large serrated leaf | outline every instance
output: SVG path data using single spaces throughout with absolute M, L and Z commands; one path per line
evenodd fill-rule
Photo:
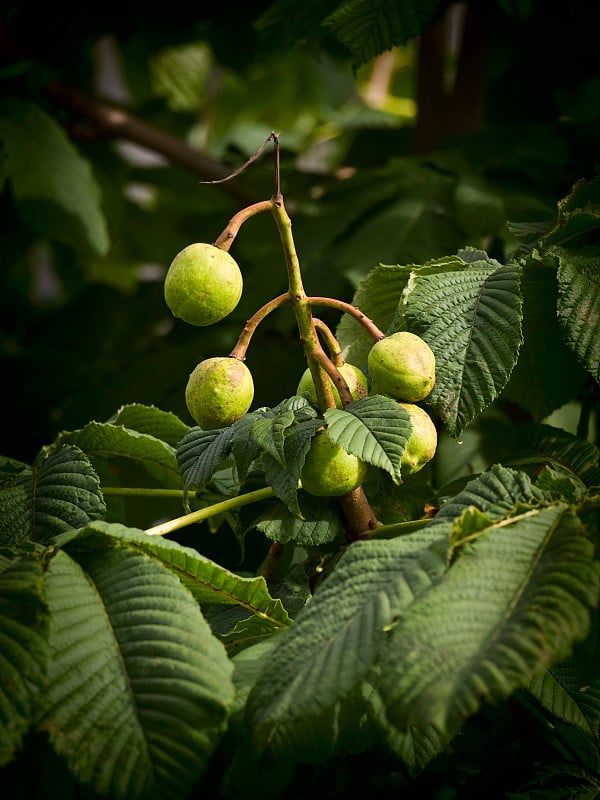
M 117 524 L 95 522 L 77 533 L 76 540 L 69 538 L 71 548 L 81 548 L 106 547 L 120 542 L 157 560 L 175 574 L 198 602 L 203 605 L 214 604 L 235 605 L 260 618 L 274 630 L 287 626 L 292 623 L 280 600 L 272 597 L 262 576 L 249 578 L 240 576 L 202 555 L 195 550 L 171 540 L 149 535 L 142 531 Z M 62 544 L 59 538 L 56 544 Z
M 469 508 L 474 507 L 492 519 L 497 520 L 510 515 L 518 505 L 534 505 L 542 503 L 545 499 L 545 494 L 536 487 L 526 473 L 495 464 L 486 471 L 469 481 L 464 488 L 444 504 L 428 525 L 434 528 L 441 525 L 449 526 Z
M 426 402 L 453 438 L 459 438 L 464 428 L 480 414 L 499 394 L 506 384 L 515 365 L 522 341 L 521 320 L 520 272 L 516 264 L 502 265 L 491 259 L 472 263 L 465 269 L 418 277 L 408 297 L 404 312 L 405 326 L 428 342 L 436 356 L 436 383 Z
M 0 544 L 9 545 L 28 539 L 44 542 L 63 531 L 84 526 L 91 520 L 102 518 L 106 511 L 98 477 L 87 456 L 77 447 L 68 445 L 62 446 L 58 445 L 45 453 L 37 465 L 30 467 L 24 464 L 17 471 L 13 462 L 5 461 L 1 470 L 2 482 L 0 489 Z
M 92 421 L 79 430 L 62 432 L 56 440 L 58 444 L 70 443 L 75 445 L 85 452 L 92 460 L 99 459 L 103 462 L 112 459 L 128 459 L 136 463 L 163 487 L 174 488 L 181 488 L 183 481 L 176 457 L 175 448 L 157 437 L 115 424 Z
M 445 560 L 431 547 L 439 540 L 427 534 L 416 534 L 391 541 L 356 542 L 344 553 L 333 571 L 315 593 L 310 603 L 299 612 L 292 627 L 278 636 L 270 658 L 249 697 L 247 709 L 254 740 L 259 748 L 268 746 L 275 752 L 303 759 L 318 760 L 335 749 L 338 733 L 334 718 L 344 712 L 346 703 L 356 702 L 356 691 L 373 666 L 389 626 L 414 600 L 421 592 L 427 591 L 445 568 Z
M 568 345 L 575 353 L 579 361 L 591 375 L 600 384 L 600 256 L 596 255 L 592 257 L 560 248 L 556 248 L 551 251 L 558 256 L 559 262 L 558 276 L 559 294 L 557 307 L 558 317 L 565 332 Z
M 98 793 L 120 800 L 179 798 L 187 795 L 206 767 L 224 729 L 233 699 L 232 667 L 221 644 L 214 638 L 195 601 L 174 574 L 150 557 L 126 547 L 76 552 L 77 561 L 63 549 L 51 562 L 46 579 L 47 598 L 53 618 L 51 642 L 52 658 L 40 727 L 47 732 L 56 751 L 65 758 L 73 775 Z
M 574 512 L 563 503 L 530 511 L 508 524 L 499 522 L 462 553 L 440 583 L 414 603 L 392 633 L 382 658 L 379 690 L 385 699 L 390 719 L 401 729 L 433 725 L 442 733 L 451 735 L 486 702 L 499 702 L 519 688 L 527 687 L 533 676 L 570 655 L 574 645 L 589 632 L 590 608 L 597 604 L 600 585 L 599 563 L 594 560 L 594 549 Z
M 33 723 L 35 706 L 39 694 L 44 690 L 49 660 L 48 636 L 49 618 L 43 596 L 43 568 L 40 561 L 28 556 L 14 556 L 6 557 L 0 555 L 0 767 L 9 763 L 21 744 L 23 737 Z
M 366 462 L 382 469 L 389 473 L 396 484 L 402 483 L 401 468 L 401 460 L 412 431 L 412 425 L 409 414 L 396 401 L 381 395 L 376 395 L 356 401 L 343 409 L 328 409 L 324 415 L 328 425 L 327 432 L 331 439 L 351 454 Z
M 85 247 L 88 253 L 99 256 L 105 255 L 109 248 L 108 230 L 101 206 L 101 194 L 88 162 L 82 157 L 58 123 L 37 106 L 12 96 L 5 100 L 0 111 L 0 136 L 6 155 L 6 169 L 13 191 L 19 212 L 31 227 L 50 239 L 63 242 L 75 248 Z

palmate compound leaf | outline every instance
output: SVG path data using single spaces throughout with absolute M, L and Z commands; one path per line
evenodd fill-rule
M 43 595 L 43 567 L 41 561 L 29 555 L 0 555 L 0 767 L 10 762 L 16 750 L 21 746 L 23 737 L 33 723 L 36 700 L 44 688 L 49 660 L 48 636 L 49 618 Z
M 302 760 L 321 761 L 357 737 L 356 745 L 360 747 L 360 729 L 367 708 L 360 702 L 361 684 L 373 668 L 391 625 L 422 593 L 427 592 L 445 570 L 447 542 L 424 531 L 389 541 L 371 540 L 352 544 L 341 557 L 333 571 L 317 589 L 308 605 L 300 610 L 292 627 L 278 635 L 272 652 L 249 696 L 247 707 L 248 720 L 256 748 Z M 342 719 L 349 727 L 344 731 Z
M 328 425 L 327 431 L 330 438 L 351 454 L 368 463 L 389 473 L 396 484 L 402 483 L 401 468 L 401 460 L 412 431 L 410 416 L 396 401 L 381 395 L 375 395 L 357 401 L 348 405 L 343 409 L 327 409 L 324 415 Z
M 559 291 L 557 310 L 559 320 L 565 332 L 567 344 L 574 352 L 581 363 L 598 384 L 600 382 L 600 256 L 596 255 L 592 257 L 560 248 L 553 248 L 551 252 L 559 257 L 558 275 Z
M 232 667 L 220 642 L 213 636 L 195 600 L 176 575 L 152 557 L 126 546 L 106 548 L 59 550 L 50 563 L 45 580 L 46 597 L 53 619 L 49 676 L 39 723 L 78 781 L 90 785 L 95 793 L 119 800 L 165 799 L 181 800 L 203 773 L 225 727 L 233 700 Z
M 574 644 L 586 636 L 590 623 L 589 609 L 597 604 L 600 585 L 599 563 L 594 560 L 594 549 L 575 513 L 565 504 L 533 508 L 519 516 L 495 523 L 461 551 L 442 581 L 415 602 L 393 630 L 381 660 L 381 678 L 377 687 L 386 702 L 388 717 L 401 730 L 414 726 L 425 729 L 432 724 L 443 735 L 453 735 L 467 718 L 476 713 L 483 703 L 501 702 L 518 688 L 527 687 L 534 676 L 570 655 Z
M 436 357 L 436 380 L 432 391 L 425 402 L 442 422 L 451 436 L 458 439 L 463 431 L 500 393 L 508 381 L 517 359 L 522 342 L 521 324 L 522 304 L 519 285 L 520 275 L 518 266 L 514 264 L 502 265 L 492 259 L 470 263 L 467 268 L 417 276 L 405 297 L 405 306 L 399 322 L 409 330 L 420 336 L 430 345 Z
M 106 508 L 101 492 L 99 479 L 88 457 L 77 446 L 56 446 L 46 451 L 33 467 L 6 459 L 0 460 L 0 545 L 12 545 L 28 539 L 43 542 L 66 530 L 82 527 L 90 521 L 105 516 Z

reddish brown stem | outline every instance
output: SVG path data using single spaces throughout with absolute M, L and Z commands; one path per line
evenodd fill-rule
M 369 538 L 378 527 L 378 523 L 362 487 L 358 488 L 340 498 L 341 505 L 348 525 L 346 529 L 346 538 L 350 541 Z
M 245 360 L 246 352 L 251 339 L 259 324 L 272 312 L 286 303 L 290 301 L 289 291 L 274 298 L 258 309 L 246 323 L 233 349 L 230 353 L 230 357 L 236 358 L 242 361 Z
M 318 318 L 313 318 L 315 326 L 322 337 L 326 345 L 332 362 L 338 368 L 345 363 L 343 357 L 339 344 L 335 336 L 331 330 L 323 321 Z
M 321 348 L 313 352 L 312 357 L 325 371 L 331 379 L 336 387 L 343 405 L 353 402 L 353 398 L 347 383 L 335 364 Z M 332 395 L 332 404 L 328 407 L 335 407 L 335 403 Z
M 230 220 L 226 227 L 213 243 L 218 248 L 225 251 L 229 250 L 243 223 L 252 217 L 265 211 L 270 211 L 273 206 L 273 200 L 261 201 L 250 205 L 235 214 Z
M 310 305 L 331 307 L 348 314 L 358 321 L 371 335 L 376 340 L 385 338 L 386 334 L 380 330 L 376 324 L 357 307 L 346 302 L 335 298 L 316 296 L 312 296 L 307 298 Z

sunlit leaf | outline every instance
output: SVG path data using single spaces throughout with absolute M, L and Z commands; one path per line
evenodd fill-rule
M 325 418 L 328 424 L 327 432 L 331 439 L 353 455 L 364 461 L 388 472 L 397 484 L 401 483 L 401 460 L 413 428 L 409 414 L 396 401 L 381 395 L 376 395 L 356 401 L 343 409 L 328 409 L 325 413 Z
M 407 328 L 427 341 L 436 355 L 436 379 L 434 387 L 426 401 L 454 439 L 459 437 L 465 427 L 497 397 L 506 384 L 515 365 L 522 341 L 521 326 L 521 301 L 519 285 L 519 269 L 514 265 L 501 265 L 490 259 L 470 264 L 467 269 L 418 277 L 406 301 L 404 316 Z

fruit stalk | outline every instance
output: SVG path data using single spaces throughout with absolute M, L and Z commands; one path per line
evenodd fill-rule
M 271 209 L 280 235 L 287 269 L 289 297 L 297 322 L 300 338 L 313 379 L 319 407 L 323 408 L 336 407 L 329 383 L 323 374 L 315 358 L 316 352 L 321 353 L 327 358 L 319 340 L 312 315 L 311 307 L 304 289 L 299 262 L 293 238 L 291 219 L 287 213 L 282 195 L 274 195 Z
M 252 217 L 258 214 L 272 209 L 273 204 L 273 200 L 260 201 L 250 205 L 235 214 L 230 220 L 226 227 L 213 243 L 218 248 L 225 251 L 229 250 L 243 223 Z
M 307 298 L 311 306 L 325 306 L 334 308 L 348 314 L 358 321 L 371 335 L 375 340 L 386 339 L 386 334 L 378 328 L 376 324 L 357 307 L 339 299 L 322 296 L 311 296 Z
M 247 321 L 234 347 L 230 353 L 230 357 L 236 358 L 243 361 L 251 339 L 259 324 L 272 312 L 286 303 L 290 301 L 290 294 L 286 292 L 274 298 L 266 303 L 253 314 Z

